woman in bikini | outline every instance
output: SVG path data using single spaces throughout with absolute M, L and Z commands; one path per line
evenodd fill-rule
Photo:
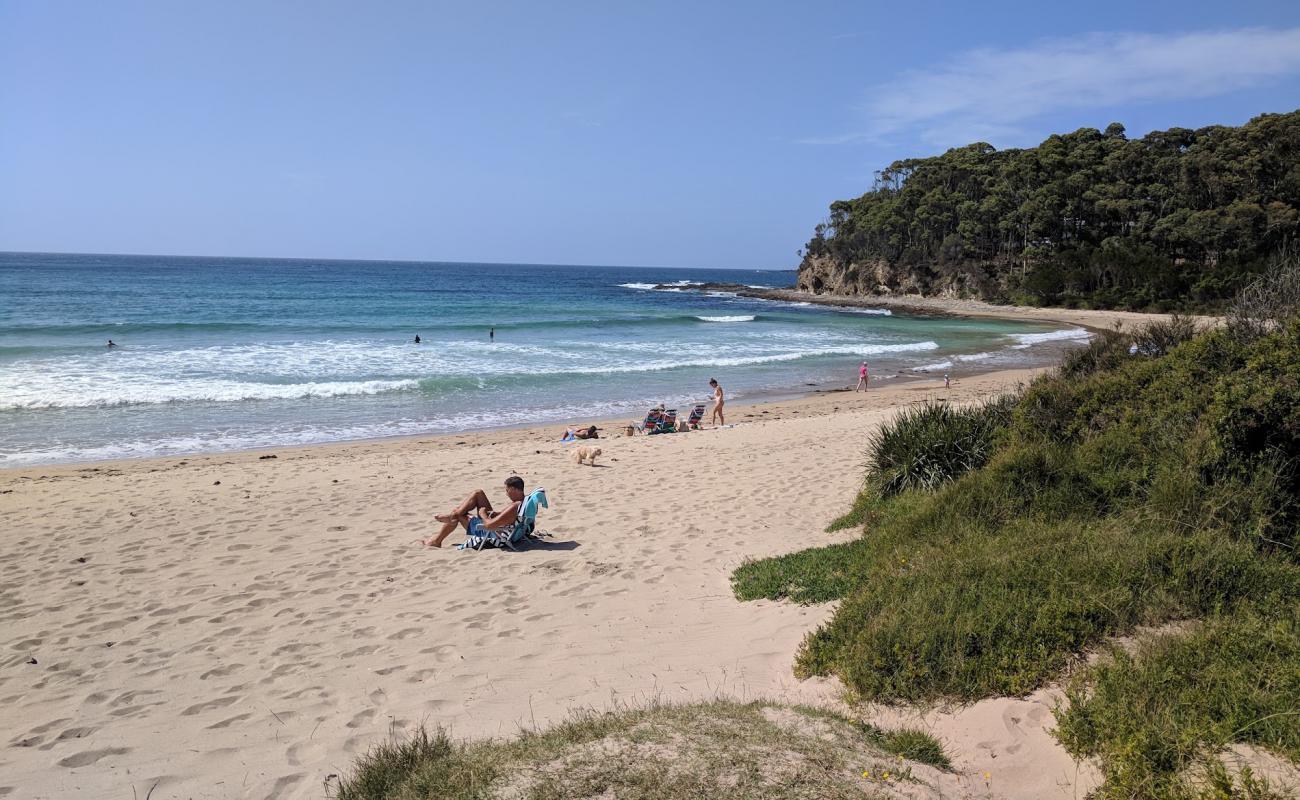
M 713 397 L 714 401 L 711 417 L 711 424 L 716 426 L 726 424 L 723 413 L 724 399 L 724 394 L 723 390 L 716 379 L 711 378 L 709 384 L 713 389 L 714 393 Z

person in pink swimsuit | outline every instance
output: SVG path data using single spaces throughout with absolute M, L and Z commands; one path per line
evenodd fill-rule
M 864 391 L 868 390 L 869 380 L 868 364 L 865 361 L 861 363 L 859 373 L 859 380 L 854 392 L 860 390 Z

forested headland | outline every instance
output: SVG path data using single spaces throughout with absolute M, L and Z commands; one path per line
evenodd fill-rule
M 851 295 L 894 293 L 966 296 L 997 302 L 1162 311 L 1215 309 L 1264 269 L 1266 262 L 1300 231 L 1300 111 L 1262 115 L 1239 127 L 1173 128 L 1130 140 L 1121 124 L 1053 135 L 1035 148 L 998 150 L 982 141 L 937 156 L 897 161 L 878 173 L 873 188 L 857 199 L 835 201 L 803 251 L 797 286 L 809 292 Z

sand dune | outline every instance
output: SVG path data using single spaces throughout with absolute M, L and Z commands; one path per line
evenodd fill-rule
M 743 560 L 837 540 L 821 529 L 848 505 L 860 479 L 864 435 L 895 406 L 942 393 L 929 383 L 732 409 L 735 428 L 671 436 L 609 439 L 598 467 L 574 465 L 554 428 L 417 439 L 253 453 L 0 472 L 0 742 L 0 797 L 100 796 L 320 798 L 330 780 L 371 744 L 418 723 L 440 723 L 465 736 L 496 736 L 562 719 L 571 708 L 728 695 L 834 703 L 836 682 L 794 679 L 790 666 L 798 643 L 831 609 L 735 601 L 729 589 L 729 572 Z M 1010 727 L 997 713 L 975 713 L 944 733 L 965 776 L 996 770 L 997 787 L 969 780 L 974 796 L 1073 796 L 1068 760 L 1044 734 L 1051 715 L 1032 707 Z M 431 530 L 431 516 L 480 485 L 500 499 L 500 483 L 513 470 L 548 490 L 553 506 L 540 518 L 551 539 L 522 553 L 423 550 L 416 541 Z M 953 386 L 953 398 L 988 393 L 1027 377 L 1022 373 L 990 373 Z M 1049 757 L 1052 774 L 1031 782 L 1017 771 L 1033 773 Z

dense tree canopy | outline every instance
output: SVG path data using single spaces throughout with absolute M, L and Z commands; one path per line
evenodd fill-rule
M 1132 308 L 1208 308 L 1230 296 L 1300 229 L 1300 112 L 1261 115 L 1240 127 L 1173 128 L 1130 140 L 1119 123 L 1052 136 L 1035 148 L 999 150 L 984 142 L 953 149 L 939 156 L 898 161 L 878 173 L 874 188 L 857 199 L 835 202 L 806 248 L 800 274 L 829 270 L 836 273 L 831 291 L 854 292 L 904 288 L 930 293 L 957 291 L 996 300 Z

